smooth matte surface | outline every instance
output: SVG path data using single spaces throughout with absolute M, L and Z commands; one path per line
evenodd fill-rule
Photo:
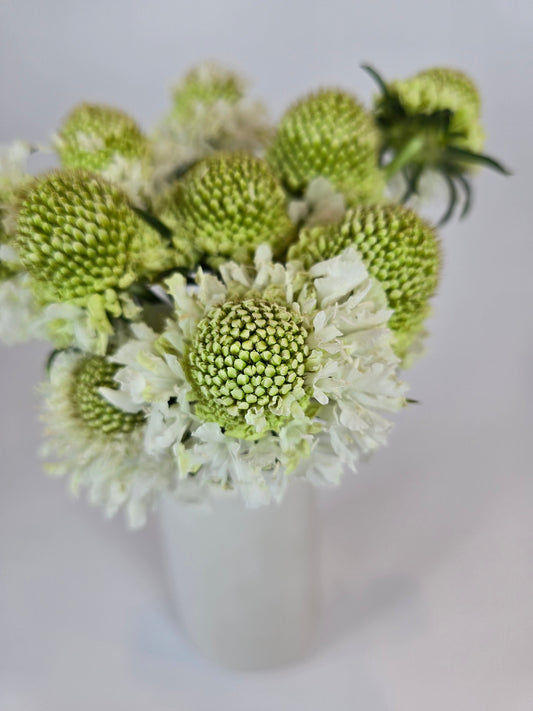
M 308 482 L 298 482 L 289 488 L 282 502 L 255 509 L 246 508 L 236 492 L 216 492 L 208 504 L 196 505 L 167 496 L 162 498 L 158 514 L 166 570 L 171 586 L 173 607 L 183 628 L 202 655 L 228 669 L 243 671 L 258 671 L 284 667 L 308 657 L 317 638 L 319 590 L 318 529 L 315 491 Z
M 199 657 L 173 623 L 155 527 L 129 535 L 121 519 L 105 524 L 99 512 L 67 498 L 64 483 L 43 477 L 38 459 L 39 427 L 34 387 L 40 381 L 46 348 L 36 345 L 0 349 L 0 710 L 5 711 L 146 711 L 227 709 L 233 711 L 354 711 L 531 711 L 533 707 L 533 571 L 531 446 L 533 385 L 532 261 L 533 257 L 533 143 L 531 139 L 533 6 L 527 1 L 384 2 L 199 0 L 138 2 L 4 0 L 0 5 L 0 142 L 23 136 L 42 141 L 73 103 L 85 98 L 120 104 L 150 126 L 167 104 L 165 89 L 172 79 L 196 60 L 216 56 L 246 70 L 275 111 L 318 82 L 352 86 L 366 100 L 372 87 L 357 65 L 370 60 L 389 76 L 400 76 L 439 62 L 466 68 L 480 82 L 489 150 L 514 168 L 512 180 L 486 173 L 479 174 L 475 210 L 468 222 L 451 224 L 443 233 L 445 265 L 431 325 L 430 354 L 410 372 L 411 395 L 422 403 L 401 414 L 389 447 L 339 489 L 321 495 L 324 612 L 318 651 L 310 660 L 286 670 L 252 675 L 224 672 Z

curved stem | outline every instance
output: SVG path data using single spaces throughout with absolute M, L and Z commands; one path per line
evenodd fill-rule
M 511 175 L 511 172 L 497 160 L 485 154 L 477 153 L 453 146 L 448 146 L 446 149 L 446 153 L 450 158 L 463 161 L 467 163 L 482 165 L 493 169 L 505 175 Z
M 361 68 L 369 74 L 373 79 L 381 91 L 384 97 L 389 98 L 390 94 L 386 83 L 378 71 L 371 66 L 367 64 L 362 64 Z
M 141 304 L 143 302 L 155 304 L 167 303 L 154 292 L 150 289 L 148 285 L 140 282 L 135 282 L 130 288 L 130 292 L 133 298 Z
M 166 240 L 170 241 L 172 237 L 172 231 L 160 220 L 156 216 L 149 213 L 143 209 L 132 205 L 133 211 L 146 223 L 160 234 Z
M 463 219 L 469 212 L 471 208 L 472 198 L 472 189 L 470 184 L 466 178 L 462 174 L 458 174 L 456 177 L 457 180 L 462 187 L 465 193 L 465 200 L 464 205 L 462 211 L 460 215 L 460 219 Z
M 415 156 L 420 152 L 424 144 L 423 140 L 419 137 L 415 136 L 404 146 L 402 150 L 397 153 L 392 160 L 384 169 L 386 179 L 387 181 L 412 161 Z
M 401 199 L 402 204 L 407 202 L 411 196 L 418 193 L 418 186 L 419 180 L 423 171 L 423 165 L 418 165 L 413 168 L 412 172 L 409 172 L 406 168 L 404 172 L 407 186 L 405 192 Z
M 67 349 L 62 349 L 56 348 L 51 352 L 47 358 L 45 365 L 45 370 L 48 376 L 50 373 L 50 371 L 54 361 L 57 355 Z
M 436 227 L 439 228 L 446 224 L 452 215 L 454 211 L 457 201 L 457 190 L 455 184 L 453 180 L 448 174 L 444 173 L 444 177 L 447 183 L 449 192 L 449 200 L 448 205 L 446 211 L 437 224 Z

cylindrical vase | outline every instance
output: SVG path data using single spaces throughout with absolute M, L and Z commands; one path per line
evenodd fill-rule
M 314 490 L 306 482 L 292 482 L 282 502 L 255 509 L 246 508 L 241 499 L 233 492 L 216 493 L 207 507 L 166 497 L 160 503 L 160 526 L 173 599 L 184 629 L 197 648 L 207 657 L 228 668 L 243 670 L 257 670 L 286 665 L 305 657 L 312 649 L 317 625 L 319 592 L 317 516 Z

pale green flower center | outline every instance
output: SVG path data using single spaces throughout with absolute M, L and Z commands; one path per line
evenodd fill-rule
M 90 428 L 106 434 L 129 433 L 144 422 L 144 413 L 127 413 L 110 404 L 100 393 L 98 389 L 103 387 L 118 389 L 114 376 L 119 366 L 99 356 L 90 356 L 83 359 L 75 372 L 71 394 L 75 410 L 84 423 Z
M 175 240 L 188 240 L 193 242 L 198 250 L 206 255 L 206 261 L 215 267 L 227 259 L 250 262 L 258 245 L 268 242 L 276 253 L 283 249 L 292 235 L 293 226 L 286 211 L 286 197 L 279 183 L 266 163 L 252 155 L 220 153 L 203 161 L 188 173 L 176 192 L 174 204 L 168 201 L 160 217 L 174 232 Z
M 38 181 L 29 189 L 19 209 L 16 243 L 22 262 L 34 279 L 44 285 L 57 301 L 88 298 L 91 294 L 130 285 L 134 278 L 130 271 L 132 256 L 132 242 L 144 228 L 120 189 L 90 173 L 65 171 L 53 174 Z
M 196 412 L 202 419 L 217 422 L 231 433 L 236 430 L 244 437 L 246 428 L 245 415 L 251 408 L 264 410 L 269 429 L 278 429 L 287 418 L 275 413 L 283 400 L 292 394 L 295 400 L 304 400 L 304 374 L 309 351 L 306 341 L 308 334 L 298 315 L 285 306 L 263 300 L 250 300 L 239 303 L 228 303 L 212 311 L 199 323 L 189 354 L 189 375 L 198 395 Z
M 314 178 L 325 177 L 350 200 L 376 199 L 381 197 L 384 185 L 382 174 L 378 167 L 379 134 L 370 115 L 352 96 L 339 91 L 325 90 L 304 98 L 288 110 L 280 123 L 276 137 L 267 155 L 267 160 L 290 191 L 301 195 Z

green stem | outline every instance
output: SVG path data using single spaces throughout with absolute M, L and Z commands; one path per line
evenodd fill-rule
M 402 150 L 397 153 L 389 164 L 384 169 L 386 180 L 389 180 L 404 167 L 409 164 L 420 151 L 423 148 L 424 142 L 422 138 L 415 136 L 406 144 Z
M 141 301 L 149 303 L 166 303 L 145 284 L 140 282 L 136 282 L 131 286 L 129 290 L 131 295 Z

